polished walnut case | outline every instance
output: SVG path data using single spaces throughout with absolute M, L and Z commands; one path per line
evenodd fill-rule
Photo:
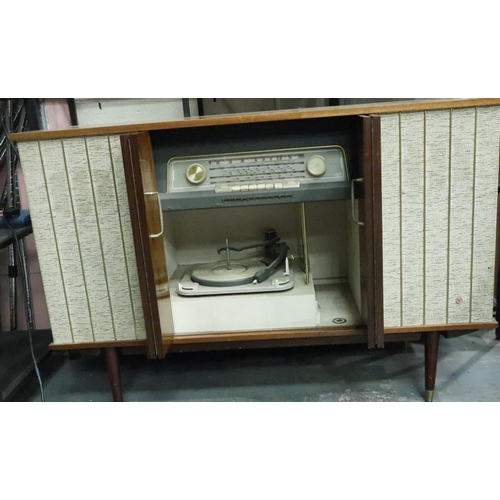
M 493 317 L 500 133 L 500 99 L 479 99 L 475 100 L 420 101 L 372 106 L 331 108 L 192 119 L 175 122 L 25 133 L 11 136 L 18 142 L 54 339 L 53 349 L 106 348 L 115 389 L 118 375 L 116 349 L 144 349 L 151 358 L 164 358 L 168 351 L 222 349 L 284 345 L 320 345 L 340 343 L 366 343 L 368 348 L 383 348 L 386 342 L 427 339 L 426 387 L 428 400 L 433 396 L 439 337 L 497 327 Z M 160 165 L 175 156 L 333 145 L 345 148 L 351 176 L 356 182 L 355 222 L 347 226 L 350 260 L 346 265 L 356 277 L 351 286 L 362 320 L 359 324 L 232 331 L 216 331 L 177 335 L 173 327 L 168 282 L 174 270 L 169 268 L 169 239 L 153 237 L 175 220 L 168 212 L 160 213 L 157 199 L 165 183 Z M 339 212 L 350 218 L 349 202 L 337 204 Z M 118 389 L 114 399 L 122 399 Z

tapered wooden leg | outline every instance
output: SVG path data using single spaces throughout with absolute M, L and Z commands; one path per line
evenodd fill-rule
M 114 402 L 123 402 L 123 393 L 122 389 L 120 369 L 119 364 L 118 353 L 116 348 L 105 348 L 107 366 L 108 374 Z
M 426 402 L 433 402 L 436 379 L 438 356 L 439 349 L 440 333 L 438 332 L 431 332 L 426 335 L 425 352 L 425 390 L 426 388 L 425 398 Z

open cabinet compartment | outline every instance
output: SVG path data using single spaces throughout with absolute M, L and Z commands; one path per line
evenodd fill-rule
M 361 315 L 361 283 L 358 227 L 351 221 L 350 202 L 336 201 L 308 203 L 303 205 L 289 204 L 174 212 L 164 213 L 164 237 L 170 292 L 169 304 L 171 311 L 174 335 L 247 331 L 262 331 L 300 328 L 347 327 L 358 327 L 364 324 Z M 193 266 L 222 260 L 216 249 L 223 247 L 227 237 L 232 246 L 243 247 L 262 241 L 264 233 L 269 228 L 275 229 L 283 242 L 289 246 L 295 284 L 291 290 L 274 292 L 192 297 L 186 297 L 178 294 L 178 283 Z M 310 280 L 306 279 L 304 260 L 304 247 L 308 248 Z M 257 258 L 262 255 L 262 248 L 246 251 L 244 258 Z M 303 241 L 302 207 L 305 213 L 306 246 Z M 162 314 L 168 314 L 168 306 L 161 309 Z M 169 321 L 165 318 L 162 323 L 168 325 Z
M 270 339 L 277 335 L 327 336 L 332 335 L 359 335 L 361 331 L 367 332 L 370 346 L 370 332 L 374 331 L 371 314 L 374 300 L 370 298 L 373 276 L 370 269 L 370 226 L 352 222 L 369 218 L 371 184 L 358 183 L 353 204 L 346 193 L 337 199 L 299 203 L 274 201 L 263 204 L 184 210 L 173 210 L 163 204 L 163 256 L 168 270 L 168 297 L 158 298 L 150 316 L 162 325 L 150 338 L 163 338 L 163 346 L 167 346 L 167 338 L 174 342 L 211 341 L 219 337 L 230 341 L 230 335 L 239 332 L 252 332 L 255 338 Z M 151 154 L 148 160 L 155 172 L 155 191 L 151 192 L 151 183 L 138 192 L 139 182 L 133 183 L 137 207 L 141 207 L 140 194 L 151 204 L 157 203 L 150 195 L 157 194 L 159 202 L 167 191 L 167 165 L 172 158 L 334 146 L 340 146 L 345 152 L 350 179 L 362 178 L 371 167 L 371 118 L 354 116 L 319 119 L 194 128 L 188 130 L 173 129 L 150 132 Z M 232 246 L 244 246 L 261 242 L 265 231 L 274 228 L 282 240 L 288 244 L 296 277 L 295 287 L 289 291 L 208 297 L 181 297 L 176 292 L 177 282 L 186 266 L 222 260 L 217 253 L 228 237 Z M 144 223 L 145 217 L 138 213 L 142 245 L 137 256 L 150 258 L 146 287 L 149 295 L 142 300 L 146 308 L 156 294 L 152 282 L 153 254 L 159 255 L 147 237 L 158 231 L 159 223 Z M 130 156 L 130 162 L 143 165 L 144 160 L 137 151 L 137 140 L 132 135 L 121 138 L 125 157 Z M 305 284 L 303 257 L 305 240 L 308 248 L 311 282 Z M 303 220 L 307 235 L 304 239 Z M 131 169 L 140 170 L 137 165 Z

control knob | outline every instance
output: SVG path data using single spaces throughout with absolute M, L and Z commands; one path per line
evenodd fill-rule
M 192 164 L 187 168 L 186 175 L 187 179 L 191 184 L 196 185 L 200 185 L 205 181 L 207 177 L 207 173 L 206 169 L 203 165 L 199 164 Z
M 326 172 L 326 161 L 324 157 L 319 155 L 315 155 L 310 157 L 307 163 L 306 168 L 307 172 L 314 177 L 319 177 L 323 176 Z

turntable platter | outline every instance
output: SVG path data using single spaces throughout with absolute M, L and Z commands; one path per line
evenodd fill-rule
M 232 261 L 229 270 L 227 262 L 223 261 L 203 265 L 192 271 L 191 280 L 204 286 L 221 287 L 237 286 L 252 283 L 257 272 L 266 267 L 263 263 L 255 259 L 253 260 L 248 260 Z

